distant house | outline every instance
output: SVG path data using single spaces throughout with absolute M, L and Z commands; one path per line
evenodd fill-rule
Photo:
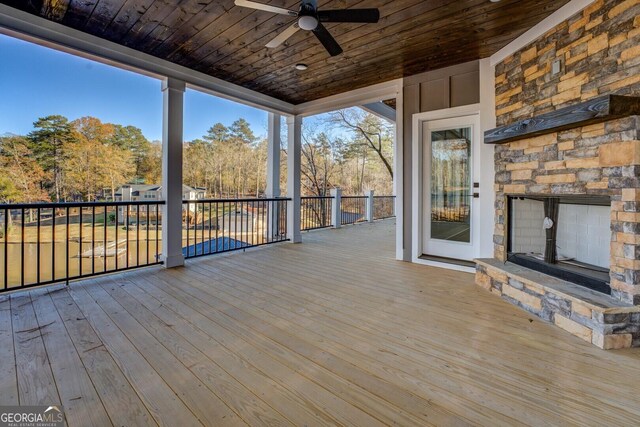
M 125 184 L 116 190 L 115 195 L 115 201 L 151 201 L 162 200 L 162 186 L 157 184 Z M 204 199 L 206 196 L 206 188 L 194 187 L 182 184 L 183 189 L 182 196 L 183 200 L 195 201 Z M 121 205 L 118 209 L 119 222 L 124 224 L 124 218 L 126 215 L 126 207 Z M 146 206 L 140 206 L 140 212 L 146 212 Z M 189 209 L 193 211 L 196 205 L 189 205 Z M 134 214 L 137 210 L 130 209 L 130 215 Z M 152 215 L 156 207 L 151 207 L 150 212 Z
M 126 184 L 117 189 L 115 195 L 115 201 L 147 201 L 162 200 L 162 186 L 157 184 Z M 205 198 L 206 194 L 206 189 L 197 187 L 192 187 L 183 184 L 183 200 L 200 200 Z

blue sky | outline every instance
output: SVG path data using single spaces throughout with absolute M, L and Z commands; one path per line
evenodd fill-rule
M 32 130 L 32 124 L 37 118 L 53 114 L 61 114 L 72 120 L 86 115 L 94 116 L 105 122 L 139 127 L 150 140 L 159 140 L 161 136 L 162 97 L 158 80 L 5 36 L 0 34 L 0 135 L 6 133 L 25 134 Z M 210 126 L 217 122 L 229 125 L 241 116 L 248 121 L 257 136 L 265 136 L 267 131 L 267 113 L 260 110 L 188 89 L 185 98 L 185 125 L 184 138 L 188 141 L 202 136 Z

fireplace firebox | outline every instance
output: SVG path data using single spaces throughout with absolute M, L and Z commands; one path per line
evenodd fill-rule
M 610 265 L 610 213 L 611 201 L 609 196 L 589 195 L 528 195 L 524 196 L 508 196 L 507 231 L 507 261 L 607 294 L 611 293 L 609 269 Z

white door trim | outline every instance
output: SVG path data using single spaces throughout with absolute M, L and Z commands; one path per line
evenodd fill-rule
M 470 272 L 474 270 L 470 267 L 466 267 L 453 264 L 449 264 L 427 261 L 419 259 L 423 252 L 422 250 L 423 222 L 422 218 L 423 212 L 423 202 L 422 198 L 423 190 L 423 155 L 422 132 L 422 123 L 426 121 L 453 118 L 472 115 L 480 115 L 481 111 L 481 104 L 470 105 L 414 114 L 412 118 L 412 179 L 413 183 L 412 190 L 412 226 L 414 238 L 412 240 L 412 262 Z
M 479 241 L 479 216 L 477 211 L 478 199 L 472 198 L 468 201 L 471 207 L 470 234 L 468 243 L 434 238 L 431 234 L 431 218 L 429 214 L 432 204 L 430 187 L 431 163 L 432 159 L 431 152 L 433 142 L 428 134 L 422 134 L 423 159 L 422 168 L 427 171 L 422 173 L 423 183 L 423 193 L 421 197 L 422 207 L 424 215 L 422 219 L 423 233 L 421 237 L 423 241 L 422 252 L 429 255 L 441 256 L 454 259 L 469 260 L 477 257 Z M 471 131 L 471 140 L 469 169 L 470 175 L 468 183 L 470 192 L 469 197 L 477 190 L 471 186 L 475 182 L 479 182 L 479 159 L 478 155 L 480 151 L 480 124 L 479 113 L 450 118 L 424 121 L 421 122 L 423 132 L 430 132 L 445 129 L 470 127 Z

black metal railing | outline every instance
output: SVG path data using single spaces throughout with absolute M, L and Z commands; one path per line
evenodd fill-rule
M 342 196 L 341 201 L 341 225 L 353 224 L 366 221 L 366 206 L 368 198 L 367 196 Z
M 183 201 L 183 255 L 187 258 L 191 258 L 243 249 L 286 241 L 287 237 L 287 204 L 291 199 L 284 198 L 266 199 L 217 199 L 192 201 L 188 200 Z
M 332 221 L 332 211 L 333 197 L 329 196 L 303 196 L 301 199 L 301 231 L 307 231 L 325 228 L 333 226 Z
M 395 217 L 395 196 L 373 196 L 373 219 L 376 220 L 381 219 L 385 219 Z
M 468 190 L 459 191 L 434 194 L 431 195 L 431 215 L 432 221 L 445 222 L 468 223 L 470 220 L 470 208 L 473 195 Z
M 0 205 L 0 261 L 2 274 L 0 292 L 39 285 L 61 282 L 156 264 L 160 263 L 161 240 L 160 231 L 162 201 L 130 202 L 54 203 Z

